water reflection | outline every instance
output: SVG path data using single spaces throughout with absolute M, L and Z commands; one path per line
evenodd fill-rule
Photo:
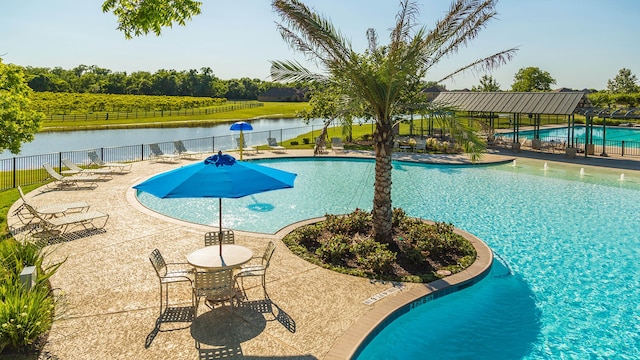
M 162 128 L 134 129 L 94 130 L 86 131 L 50 132 L 36 134 L 33 142 L 23 144 L 20 154 L 14 155 L 7 151 L 0 153 L 0 159 L 5 159 L 17 156 L 40 155 L 38 154 L 88 149 L 154 143 L 186 139 L 221 136 L 234 135 L 229 129 L 230 124 L 221 124 L 208 127 Z M 291 138 L 312 130 L 319 130 L 322 125 L 322 120 L 312 120 L 308 126 L 299 118 L 292 119 L 260 119 L 251 121 L 254 131 L 245 133 L 249 144 L 253 133 L 260 134 L 261 141 L 265 141 L 263 132 L 284 129 L 288 129 L 285 138 Z M 276 138 L 281 141 L 278 134 Z

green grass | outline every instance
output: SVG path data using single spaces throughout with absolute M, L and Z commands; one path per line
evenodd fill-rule
M 244 120 L 258 118 L 290 118 L 297 117 L 297 112 L 309 107 L 307 102 L 266 102 L 261 107 L 224 112 L 204 115 L 183 116 L 171 116 L 130 119 L 123 118 L 107 120 L 103 119 L 95 120 L 95 119 L 71 121 L 44 121 L 41 131 L 60 131 L 79 130 L 98 129 L 107 126 L 111 128 L 144 127 L 154 127 L 154 125 L 161 125 L 165 127 L 170 123 L 174 123 L 176 127 L 190 126 L 198 126 L 240 120 Z

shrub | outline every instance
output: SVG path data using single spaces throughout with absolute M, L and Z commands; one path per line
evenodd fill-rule
M 304 138 L 302 139 L 303 143 L 304 144 L 308 144 L 310 143 L 310 139 L 308 138 Z
M 54 301 L 50 293 L 48 280 L 57 270 L 61 266 L 62 262 L 43 268 L 42 263 L 45 254 L 39 245 L 27 242 L 23 243 L 11 239 L 0 242 L 0 274 L 2 278 L 0 284 L 0 353 L 4 347 L 22 348 L 33 345 L 36 339 L 50 328 L 53 314 Z M 19 275 L 25 266 L 35 266 L 38 274 L 34 287 L 29 290 L 22 286 Z
M 342 234 L 338 234 L 333 236 L 327 240 L 321 243 L 320 247 L 314 252 L 323 260 L 330 263 L 338 265 L 338 264 L 343 263 L 349 252 L 350 244 L 350 238 Z
M 297 141 L 292 141 L 291 140 L 290 145 L 294 146 L 299 145 L 299 142 Z
M 352 251 L 355 256 L 357 264 L 365 268 L 367 272 L 375 275 L 379 275 L 389 270 L 391 266 L 396 259 L 396 254 L 388 249 L 388 244 L 381 244 L 372 239 L 368 238 L 356 243 L 352 247 Z

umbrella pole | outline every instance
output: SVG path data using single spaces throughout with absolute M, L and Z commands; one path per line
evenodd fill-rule
M 219 198 L 219 235 L 218 233 L 219 241 L 219 255 L 222 256 L 222 198 Z
M 241 128 L 240 133 L 240 160 L 243 160 L 243 151 L 244 143 L 243 132 Z

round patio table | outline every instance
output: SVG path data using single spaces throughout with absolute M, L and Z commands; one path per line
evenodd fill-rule
M 218 245 L 207 246 L 197 250 L 188 255 L 187 256 L 187 262 L 197 268 L 221 270 L 222 269 L 238 267 L 247 262 L 253 257 L 253 253 L 250 249 L 243 246 L 231 244 L 222 244 L 222 256 L 220 256 L 220 246 Z

